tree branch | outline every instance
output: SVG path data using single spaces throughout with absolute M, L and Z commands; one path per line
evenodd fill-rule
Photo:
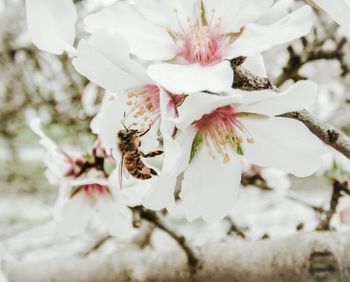
M 333 191 L 330 203 L 330 207 L 328 211 L 326 212 L 325 217 L 319 224 L 316 229 L 318 231 L 324 231 L 331 230 L 330 222 L 335 214 L 339 203 L 339 199 L 342 197 L 344 192 L 348 194 L 350 194 L 347 181 L 343 182 L 341 182 L 337 180 L 333 180 Z
M 326 144 L 332 147 L 350 159 L 350 137 L 349 137 L 337 129 L 325 122 L 318 120 L 314 115 L 309 112 L 305 110 L 300 110 L 302 111 L 291 112 L 280 116 L 284 117 L 291 118 L 298 120 L 307 126 L 311 132 L 315 135 L 322 141 Z M 235 75 L 235 80 L 239 75 L 239 79 L 242 81 L 240 89 L 249 91 L 254 90 L 268 89 L 272 89 L 277 90 L 277 88 L 271 84 L 271 82 L 266 78 L 262 78 L 258 77 L 239 65 L 239 66 L 231 62 Z M 238 86 L 239 84 L 235 85 Z
M 189 268 L 191 274 L 194 274 L 200 267 L 200 262 L 195 253 L 192 249 L 188 244 L 184 236 L 178 234 L 170 227 L 158 216 L 156 212 L 147 209 L 143 207 L 137 207 L 132 210 L 138 212 L 141 218 L 153 224 L 160 229 L 165 232 L 174 239 L 183 250 L 187 256 L 187 260 Z
M 100 281 L 109 282 L 144 281 L 191 282 L 195 281 L 206 282 L 212 281 L 221 282 L 231 281 L 260 282 L 277 281 L 281 282 L 302 281 L 308 282 L 315 281 L 350 281 L 350 233 L 320 232 L 307 233 L 301 232 L 290 237 L 276 240 L 248 241 L 231 239 L 226 242 L 207 244 L 198 249 L 203 266 L 194 276 L 189 274 L 186 259 L 182 252 L 177 248 L 167 251 L 162 251 L 151 249 L 126 248 L 111 256 L 99 257 L 58 259 L 34 262 L 4 262 L 4 270 L 10 281 L 43 282 L 51 281 L 62 282 L 85 282 Z
M 291 112 L 280 116 L 284 117 L 291 118 L 298 120 L 307 126 L 311 132 L 315 135 L 322 141 L 326 144 L 332 147 L 350 159 L 350 138 L 346 135 L 337 129 L 327 123 L 323 122 L 319 120 L 309 112 L 305 110 L 301 110 L 303 111 Z

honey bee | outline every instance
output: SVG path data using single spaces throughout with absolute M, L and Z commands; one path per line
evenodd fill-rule
M 155 170 L 145 165 L 141 158 L 151 158 L 160 155 L 164 152 L 160 150 L 151 152 L 147 154 L 143 153 L 140 149 L 141 144 L 140 137 L 144 136 L 150 129 L 149 129 L 141 134 L 138 130 L 130 129 L 125 127 L 125 129 L 118 131 L 119 145 L 119 149 L 122 155 L 122 159 L 121 159 L 119 180 L 121 181 L 122 177 L 122 169 L 124 168 L 128 171 L 130 175 L 138 179 L 146 180 L 158 175 Z

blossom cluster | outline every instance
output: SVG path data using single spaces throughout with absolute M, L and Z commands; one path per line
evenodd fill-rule
M 306 5 L 286 14 L 284 1 L 257 0 L 136 0 L 132 2 L 118 1 L 113 5 L 86 17 L 83 24 L 88 35 L 75 45 L 77 14 L 72 0 L 26 0 L 28 27 L 34 44 L 43 50 L 57 55 L 67 52 L 72 59 L 72 64 L 79 73 L 106 90 L 101 109 L 92 122 L 92 131 L 98 136 L 99 144 L 98 148 L 104 152 L 103 158 L 112 158 L 116 169 L 109 175 L 94 170 L 81 172 L 83 160 L 66 158 L 71 165 L 70 170 L 60 177 L 68 180 L 69 192 L 65 197 L 71 203 L 81 200 L 77 195 L 89 195 L 105 218 L 111 222 L 119 210 L 109 209 L 108 202 L 99 200 L 111 198 L 106 196 L 138 190 L 142 194 L 141 199 L 133 201 L 153 210 L 176 209 L 178 199 L 188 220 L 202 218 L 208 221 L 219 221 L 233 208 L 241 178 L 242 162 L 247 161 L 262 167 L 273 167 L 301 177 L 312 175 L 320 166 L 325 147 L 301 122 L 280 116 L 285 113 L 300 110 L 313 104 L 317 95 L 318 87 L 313 81 L 300 81 L 280 91 L 269 89 L 249 91 L 234 87 L 234 60 L 238 58 L 243 62 L 241 66 L 260 77 L 267 77 L 261 53 L 275 46 L 290 42 L 308 34 L 312 27 L 313 8 Z M 133 152 L 122 151 L 120 143 L 130 141 Z M 49 166 L 65 155 L 58 156 L 55 148 L 56 157 L 48 162 Z M 154 158 L 148 158 L 155 151 L 164 153 Z M 131 138 L 123 140 L 123 134 L 132 133 Z M 107 224 L 115 227 L 116 222 Z M 125 202 L 130 205 L 131 200 Z

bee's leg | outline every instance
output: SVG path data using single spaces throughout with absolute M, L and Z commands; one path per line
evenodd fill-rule
M 150 173 L 155 176 L 159 175 L 158 174 L 154 169 L 150 168 Z
M 149 125 L 149 128 L 138 136 L 141 137 L 148 133 L 150 131 L 151 127 L 151 125 Z
M 147 154 L 145 154 L 142 152 L 141 151 L 141 156 L 145 158 L 149 158 L 157 156 L 163 154 L 163 151 L 159 150 L 157 151 L 151 152 Z

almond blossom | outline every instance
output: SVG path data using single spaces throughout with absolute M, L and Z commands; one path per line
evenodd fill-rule
M 314 102 L 317 92 L 317 88 L 315 84 L 309 81 L 297 83 L 281 93 L 276 93 L 270 90 L 247 92 L 235 89 L 223 95 L 215 95 L 207 93 L 198 93 L 188 96 L 183 104 L 179 109 L 179 117 L 175 119 L 176 126 L 183 131 L 187 131 L 195 134 L 195 138 L 181 144 L 181 148 L 191 148 L 191 156 L 187 156 L 184 161 L 189 160 L 190 164 L 185 171 L 180 194 L 188 220 L 200 218 L 210 221 L 217 221 L 223 218 L 232 207 L 237 194 L 237 189 L 240 183 L 242 166 L 241 158 L 263 167 L 273 167 L 302 177 L 310 175 L 316 171 L 321 165 L 321 155 L 325 152 L 322 143 L 301 122 L 287 118 L 279 117 L 283 113 L 301 109 Z M 152 208 L 152 200 L 155 196 L 159 203 L 159 195 L 163 196 L 163 205 L 167 204 L 174 192 L 174 188 L 166 190 L 172 195 L 166 195 L 159 189 L 155 189 L 145 201 L 147 207 Z M 172 154 L 166 150 L 165 154 Z
M 95 216 L 105 227 L 111 235 L 120 238 L 130 238 L 133 233 L 132 222 L 132 212 L 127 208 L 117 187 L 114 179 L 109 179 L 100 172 L 91 169 L 84 177 L 70 181 L 68 186 L 60 188 L 65 190 L 59 199 L 56 206 L 57 212 L 55 219 L 56 228 L 64 234 L 73 236 L 82 234 L 86 229 Z
M 42 131 L 39 118 L 36 118 L 31 121 L 30 125 L 33 131 L 41 138 L 40 142 L 47 151 L 46 164 L 48 165 L 49 179 L 54 179 L 53 184 L 59 185 L 59 193 L 54 214 L 54 224 L 58 231 L 66 235 L 78 235 L 84 232 L 90 221 L 96 216 L 104 225 L 111 235 L 121 238 L 128 238 L 132 232 L 132 215 L 130 210 L 126 207 L 115 181 L 115 174 L 111 173 L 110 178 L 98 165 L 94 166 L 83 156 L 79 158 L 73 158 L 61 149 Z M 94 150 L 94 158 L 99 159 L 109 159 L 103 149 L 98 146 Z
M 108 116 L 108 121 L 104 121 L 101 125 L 101 128 L 95 131 L 101 131 L 101 140 L 104 146 L 116 153 L 115 148 L 117 141 L 117 134 L 124 126 L 128 127 L 132 126 L 142 132 L 146 131 L 149 127 L 153 127 L 151 132 L 147 136 L 156 141 L 157 127 L 152 125 L 159 124 L 161 117 L 161 101 L 166 100 L 167 107 L 163 114 L 173 116 L 176 105 L 180 104 L 184 97 L 181 95 L 176 95 L 162 89 L 149 78 L 144 67 L 130 57 L 128 46 L 125 40 L 119 34 L 103 31 L 95 32 L 88 40 L 81 40 L 77 49 L 77 56 L 73 60 L 73 64 L 78 71 L 92 81 L 114 94 L 108 96 L 104 103 L 105 107 L 102 109 Z M 112 138 L 104 138 L 106 130 L 107 136 L 112 132 Z M 161 93 L 166 98 L 161 100 Z
M 46 176 L 51 184 L 54 185 L 60 184 L 62 180 L 71 177 L 79 176 L 82 171 L 82 164 L 84 163 L 84 159 L 79 153 L 75 152 L 71 152 L 68 154 L 63 150 L 42 131 L 41 126 L 41 122 L 39 118 L 35 118 L 31 120 L 30 125 L 32 131 L 40 137 L 40 144 L 44 147 L 47 152 L 45 156 L 44 162 L 47 167 Z
M 311 9 L 307 5 L 269 25 L 254 24 L 260 18 L 273 6 L 273 0 L 227 0 L 223 1 L 203 0 L 179 0 L 175 1 L 159 0 L 136 0 L 134 5 L 119 2 L 112 6 L 87 17 L 85 23 L 89 31 L 104 30 L 116 31 L 124 36 L 128 41 L 131 53 L 143 59 L 153 61 L 164 61 L 159 64 L 153 64 L 147 69 L 150 77 L 169 91 L 175 93 L 191 93 L 201 91 L 221 92 L 230 89 L 233 81 L 233 73 L 228 60 L 241 56 L 254 56 L 276 45 L 285 43 L 305 35 L 311 29 Z

